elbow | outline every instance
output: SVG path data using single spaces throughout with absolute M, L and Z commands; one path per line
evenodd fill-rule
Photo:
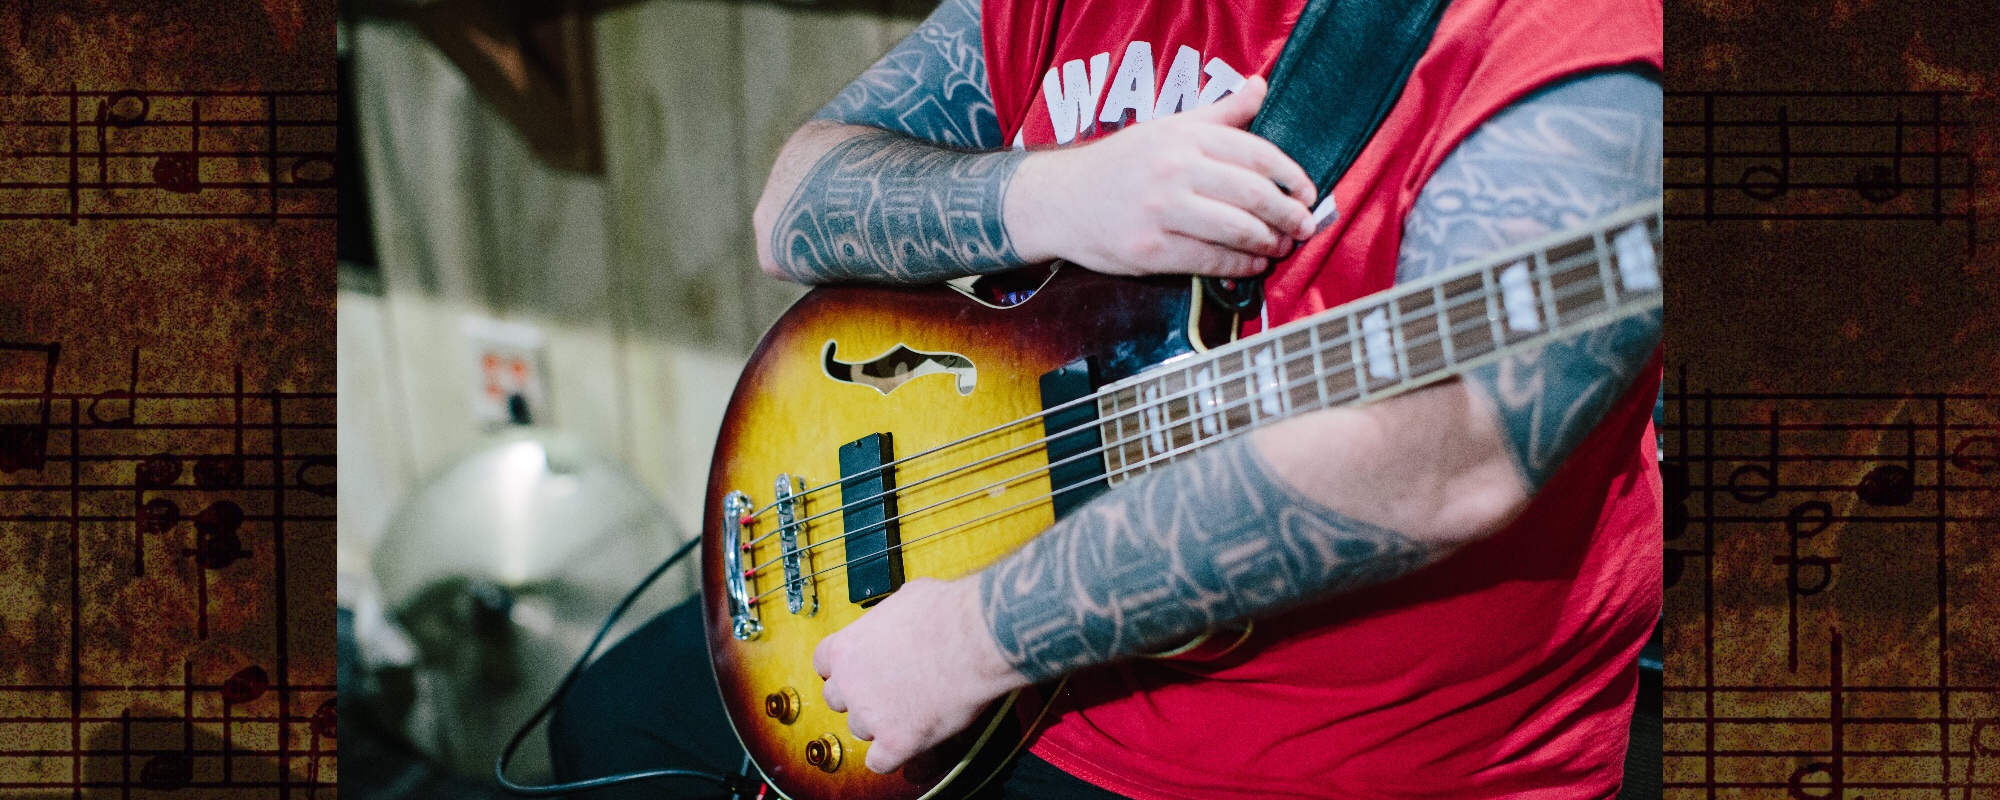
M 1435 539 L 1456 547 L 1494 535 L 1505 528 L 1524 512 L 1532 498 L 1528 488 L 1509 463 L 1503 461 L 1492 468 L 1475 470 L 1454 481 L 1445 501 L 1439 504 L 1430 528 Z
M 783 200 L 772 198 L 772 192 L 767 188 L 760 198 L 753 212 L 752 221 L 756 255 L 759 267 L 763 273 L 775 279 L 788 281 L 796 279 L 778 261 L 778 256 L 772 244 L 778 217 L 782 211 Z

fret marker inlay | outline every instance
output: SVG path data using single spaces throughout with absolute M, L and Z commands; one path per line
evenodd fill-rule
M 1526 262 L 1518 262 L 1508 267 L 1500 273 L 1499 280 L 1502 292 L 1502 303 L 1506 314 L 1508 327 L 1515 332 L 1528 333 L 1540 330 L 1541 326 L 1536 304 L 1537 299 Z
M 1388 313 L 1386 308 L 1379 307 L 1362 318 L 1366 354 L 1370 376 L 1379 379 L 1394 379 L 1398 375 L 1389 327 Z
M 1655 254 L 1646 225 L 1642 222 L 1631 226 L 1617 234 L 1613 240 L 1621 280 L 1627 292 L 1641 292 L 1659 289 L 1661 285 L 1655 261 Z
M 1275 417 L 1282 413 L 1279 395 L 1280 388 L 1275 369 L 1275 357 L 1274 348 L 1265 348 L 1257 352 L 1253 357 L 1255 368 L 1255 380 L 1258 387 L 1259 404 L 1265 415 Z

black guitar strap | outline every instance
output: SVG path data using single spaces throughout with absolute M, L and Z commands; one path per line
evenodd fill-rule
M 1309 0 L 1269 77 L 1269 95 L 1248 130 L 1270 140 L 1302 166 L 1315 183 L 1315 200 L 1323 202 L 1396 102 L 1413 67 L 1427 48 L 1448 0 Z M 1203 294 L 1227 312 L 1239 315 L 1255 314 L 1262 303 L 1262 277 L 1244 280 L 1203 278 Z

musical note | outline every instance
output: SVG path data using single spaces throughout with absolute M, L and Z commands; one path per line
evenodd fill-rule
M 1739 189 L 1747 196 L 1763 202 L 1770 202 L 1790 192 L 1791 176 L 1791 138 L 1787 107 L 1779 104 L 1777 112 L 1778 167 L 1761 164 L 1751 166 L 1744 169 L 1738 183 Z
M 13 128 L 27 132 L 10 141 L 0 138 L 0 150 L 9 154 L 0 165 L 0 220 L 99 221 L 134 219 L 282 220 L 336 219 L 335 91 L 148 91 L 132 89 L 0 92 L 0 114 L 17 107 L 14 117 L 0 117 L 0 135 Z M 67 172 L 64 181 L 50 181 L 52 166 Z
M 1953 797 L 2000 791 L 2000 771 L 1992 766 L 2000 731 L 1992 723 L 2000 690 L 1984 666 L 1991 637 L 1977 634 L 1986 597 L 1992 563 L 1990 529 L 2000 516 L 2000 431 L 1993 425 L 2000 394 L 1710 393 L 1689 388 L 1684 374 L 1664 395 L 1662 477 L 1669 516 L 1688 531 L 1669 545 L 1663 626 L 1668 643 L 1666 796 L 1779 796 L 1813 798 Z M 1773 568 L 1782 592 L 1760 590 L 1743 577 Z M 1827 650 L 1803 645 L 1825 630 Z M 1684 503 L 1684 521 L 1671 509 Z
M 1668 91 L 1666 109 L 1666 219 L 1708 222 L 1788 220 L 1806 222 L 1865 221 L 1958 221 L 1965 226 L 1968 253 L 1975 252 L 1978 184 L 1974 157 L 1956 133 L 1969 126 L 1971 96 L 1959 91 Z
M 261 666 L 251 665 L 240 670 L 225 681 L 221 688 L 221 696 L 225 703 L 232 705 L 239 705 L 251 702 L 265 695 L 271 689 L 271 682 L 267 673 Z
M 1857 171 L 1854 183 L 1856 191 L 1865 201 L 1878 205 L 1891 201 L 1902 194 L 1902 162 L 1905 146 L 1904 132 L 1905 118 L 1903 113 L 1897 112 L 1894 119 L 1894 146 L 1889 167 L 1878 163 L 1865 165 Z
M 190 106 L 191 121 L 189 127 L 190 143 L 187 152 L 167 153 L 156 158 L 152 167 L 152 177 L 156 185 L 167 191 L 179 194 L 191 194 L 200 192 L 202 187 L 200 172 L 202 127 L 200 114 L 201 104 L 197 98 Z
M 1988 435 L 1966 437 L 1954 448 L 1950 460 L 1951 465 L 1959 469 L 1979 474 L 1990 474 L 2000 469 L 2000 436 Z
M 29 383 L 38 387 L 23 394 L 9 392 L 0 395 L 0 399 L 18 399 L 25 395 L 35 406 L 24 416 L 25 420 L 0 417 L 0 474 L 24 470 L 38 472 L 44 467 L 55 374 L 61 348 L 55 344 L 37 344 L 0 341 L 0 374 L 0 378 L 7 375 L 14 359 L 7 357 L 11 353 L 26 354 L 40 372 L 40 380 Z
M 1798 598 L 1820 594 L 1829 587 L 1834 577 L 1833 567 L 1841 561 L 1838 557 L 1800 556 L 1799 546 L 1827 529 L 1831 523 L 1832 508 L 1827 502 L 1814 500 L 1798 504 L 1788 511 L 1785 522 L 1790 554 L 1772 557 L 1774 564 L 1786 567 L 1786 583 L 1788 599 L 1788 669 L 1795 672 L 1798 667 Z M 1800 578 L 1801 568 L 1817 570 L 1811 584 L 1803 583 Z
M 1772 412 L 1768 432 L 1769 454 L 1768 459 L 1761 463 L 1747 463 L 1735 469 L 1728 479 L 1729 494 L 1739 502 L 1756 504 L 1776 496 L 1779 484 L 1779 422 L 1777 412 Z M 1744 487 L 1743 482 L 1745 478 L 1761 482 L 1761 486 Z
M 1913 422 L 1907 429 L 1908 448 L 1906 462 L 1902 464 L 1885 464 L 1870 470 L 1855 488 L 1856 496 L 1869 506 L 1904 506 L 1910 504 L 1914 498 L 1915 452 L 1915 430 Z

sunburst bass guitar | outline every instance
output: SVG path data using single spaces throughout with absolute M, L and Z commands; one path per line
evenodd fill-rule
M 998 702 L 969 730 L 891 775 L 870 772 L 843 716 L 824 707 L 811 657 L 816 645 L 913 577 L 959 578 L 998 560 L 1106 488 L 1273 421 L 1318 409 L 1374 401 L 1446 379 L 1521 350 L 1660 308 L 1661 207 L 1657 201 L 1246 338 L 1206 347 L 1229 321 L 1204 323 L 1198 282 L 1109 278 L 1075 267 L 1018 273 L 965 285 L 906 288 L 847 286 L 814 289 L 786 312 L 757 346 L 730 401 L 709 475 L 702 548 L 706 630 L 716 676 L 735 732 L 773 789 L 800 800 L 909 800 L 970 794 L 1012 756 L 1039 715 L 1024 692 Z M 1197 657 L 1242 640 L 1241 629 L 1213 634 L 1161 657 Z

